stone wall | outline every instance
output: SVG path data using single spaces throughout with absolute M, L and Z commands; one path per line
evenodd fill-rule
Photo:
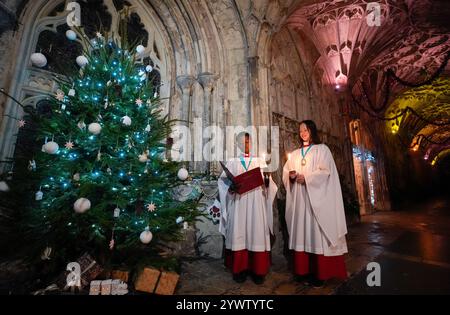
M 298 121 L 309 118 L 315 120 L 326 142 L 333 151 L 340 172 L 345 175 L 348 184 L 352 186 L 351 147 L 348 138 L 347 123 L 343 114 L 345 98 L 324 81 L 324 71 L 318 62 L 321 54 L 310 38 L 286 26 L 287 19 L 297 7 L 315 2 L 310 0 L 211 0 L 136 0 L 131 2 L 133 11 L 138 12 L 147 30 L 156 32 L 155 43 L 161 53 L 161 74 L 164 84 L 160 95 L 167 98 L 166 109 L 172 118 L 179 118 L 189 121 L 190 128 L 195 118 L 201 118 L 204 127 L 211 125 L 245 125 L 268 126 L 272 124 L 274 112 L 293 121 Z M 57 0 L 15 1 L 2 1 L 1 15 L 7 10 L 18 15 L 19 26 L 13 31 L 12 21 L 0 30 L 0 86 L 22 102 L 25 97 L 23 90 L 31 73 L 36 70 L 30 66 L 29 57 L 34 50 L 36 26 L 43 24 L 50 9 L 62 2 Z M 204 221 L 197 225 L 196 239 L 204 238 L 200 251 L 204 255 L 220 256 L 222 248 L 221 236 L 212 222 Z M 1 121 L 0 161 L 13 153 L 17 126 L 6 118 Z M 191 169 L 216 175 L 220 174 L 220 167 L 215 163 L 192 163 Z M 11 101 L 0 95 L 0 106 L 3 112 L 16 115 L 20 114 Z M 36 86 L 35 92 L 47 92 L 55 87 Z M 104 0 L 108 7 L 112 7 L 112 0 Z M 206 187 L 213 196 L 213 189 L 209 183 Z M 210 196 L 205 202 L 210 205 L 214 199 Z M 2 171 L 6 165 L 0 165 Z

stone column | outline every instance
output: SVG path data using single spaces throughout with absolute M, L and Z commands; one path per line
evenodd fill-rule
M 173 113 L 172 118 L 182 120 L 181 124 L 187 126 L 189 129 L 191 124 L 192 107 L 191 103 L 192 93 L 192 87 L 196 80 L 193 76 L 187 75 L 179 75 L 176 79 L 178 85 L 182 92 L 182 97 L 181 106 L 180 104 L 175 108 Z M 189 140 L 186 144 L 186 149 L 189 150 L 187 157 L 190 158 L 191 162 L 193 161 L 192 139 L 190 137 Z M 189 163 L 191 169 L 192 167 L 192 163 Z
M 176 78 L 177 83 L 180 88 L 182 92 L 182 100 L 181 107 L 177 113 L 177 111 L 173 114 L 186 122 L 186 125 L 189 125 L 190 114 L 191 110 L 191 105 L 192 87 L 196 80 L 193 76 L 187 75 L 181 75 Z
M 215 83 L 217 79 L 217 75 L 207 72 L 199 74 L 198 79 L 199 82 L 203 88 L 204 92 L 204 102 L 202 122 L 203 122 L 203 129 L 209 126 L 216 125 L 218 120 L 217 115 L 217 110 L 216 106 L 212 102 L 212 92 L 214 88 Z M 206 164 L 206 168 L 209 174 L 213 173 L 216 167 L 216 163 L 212 163 L 208 161 Z M 210 157 L 204 157 L 209 159 Z

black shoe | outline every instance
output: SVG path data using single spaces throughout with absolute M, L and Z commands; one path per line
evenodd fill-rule
M 233 274 L 233 280 L 238 283 L 242 283 L 246 281 L 247 275 L 247 271 L 245 271 L 235 274 Z
M 311 278 L 309 274 L 305 275 L 296 275 L 294 276 L 294 280 L 299 283 L 302 283 L 306 285 L 309 285 L 311 281 L 310 282 L 310 278 Z
M 318 278 L 313 278 L 311 281 L 311 286 L 315 288 L 322 288 L 324 285 L 325 281 L 317 279 Z
M 253 282 L 258 285 L 260 285 L 264 283 L 265 278 L 264 276 L 256 275 L 253 274 L 252 277 Z

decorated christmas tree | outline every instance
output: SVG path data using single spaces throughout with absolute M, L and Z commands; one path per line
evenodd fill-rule
M 73 40 L 79 37 L 84 44 L 83 54 L 72 61 L 78 65 L 78 70 L 57 78 L 58 91 L 49 97 L 50 110 L 45 114 L 32 113 L 32 121 L 38 126 L 36 140 L 43 145 L 30 161 L 23 187 L 30 183 L 34 185 L 32 205 L 24 210 L 22 227 L 27 241 L 36 249 L 58 259 L 63 264 L 86 252 L 105 263 L 133 265 L 143 260 L 158 266 L 170 265 L 170 257 L 161 254 L 168 243 L 179 239 L 182 230 L 199 216 L 198 208 L 198 198 L 178 201 L 174 192 L 188 177 L 188 171 L 170 158 L 170 133 L 174 122 L 163 115 L 158 90 L 151 79 L 152 65 L 143 63 L 142 54 L 145 48 L 141 45 L 128 43 L 126 34 L 122 33 L 119 41 L 99 32 L 95 39 L 89 39 L 81 29 L 68 31 L 67 37 Z

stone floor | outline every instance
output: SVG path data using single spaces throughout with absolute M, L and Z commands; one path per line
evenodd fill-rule
M 399 211 L 379 212 L 362 218 L 361 223 L 355 224 L 349 227 L 348 242 L 349 254 L 345 256 L 349 278 L 346 282 L 330 281 L 321 289 L 307 287 L 294 281 L 287 262 L 278 243 L 272 255 L 273 266 L 263 285 L 255 285 L 250 279 L 239 285 L 231 279 L 231 275 L 224 267 L 221 259 L 202 259 L 192 258 L 183 262 L 181 276 L 175 294 L 196 295 L 312 295 L 346 294 L 450 294 L 450 201 L 436 200 Z M 0 294 L 28 294 L 23 284 L 27 276 L 27 267 L 20 262 L 7 262 L 0 264 Z M 368 273 L 366 269 L 367 263 L 377 261 L 381 267 L 381 287 L 368 287 L 366 283 Z
M 234 282 L 220 259 L 204 259 L 183 263 L 183 272 L 176 293 L 191 295 L 225 295 L 263 295 L 278 294 L 282 295 L 349 294 L 393 294 L 404 293 L 409 294 L 450 293 L 450 232 L 450 201 L 436 200 L 425 204 L 417 205 L 401 211 L 379 212 L 363 217 L 360 223 L 349 227 L 348 241 L 349 253 L 346 257 L 349 280 L 344 282 L 330 281 L 322 288 L 316 289 L 297 284 L 293 279 L 286 260 L 282 254 L 274 253 L 271 271 L 263 285 L 255 285 L 250 279 L 241 284 Z M 381 287 L 368 287 L 366 283 L 367 274 L 366 265 L 374 260 L 381 265 Z

